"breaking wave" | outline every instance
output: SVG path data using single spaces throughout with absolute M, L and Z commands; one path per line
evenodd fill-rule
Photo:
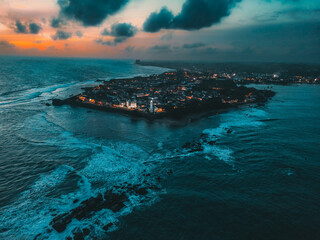
M 71 92 L 71 88 L 76 90 L 80 92 L 81 86 L 86 86 L 95 82 L 93 81 L 89 81 L 83 83 L 73 82 L 65 84 L 55 85 L 45 87 L 20 90 L 9 92 L 3 93 L 0 97 L 0 107 L 10 107 L 19 105 L 24 104 L 28 104 L 36 102 L 42 100 L 48 100 L 60 96 L 64 96 L 65 98 L 65 93 L 69 91 Z
M 243 131 L 247 132 L 255 128 L 263 127 L 266 124 L 261 120 L 267 118 L 267 112 L 261 109 L 255 108 L 247 108 L 249 109 L 238 111 L 234 111 L 220 115 L 222 123 L 217 127 L 203 130 L 202 134 L 202 138 L 200 140 L 201 147 L 198 148 L 202 150 L 201 153 L 205 155 L 204 157 L 209 160 L 216 158 L 226 163 L 234 168 L 235 166 L 235 160 L 233 156 L 234 151 L 232 149 L 229 145 L 224 143 L 224 139 L 229 136 L 232 137 L 235 133 Z M 215 118 L 216 116 L 211 117 Z
M 64 239 L 69 236 L 73 236 L 79 232 L 86 231 L 88 238 L 105 236 L 108 232 L 117 229 L 119 218 L 132 212 L 134 208 L 151 204 L 155 202 L 162 191 L 159 179 L 165 177 L 162 170 L 157 169 L 157 159 L 166 158 L 158 152 L 150 153 L 135 145 L 122 142 L 110 142 L 106 143 L 100 140 L 81 136 L 77 136 L 48 121 L 45 112 L 26 120 L 25 127 L 21 129 L 21 138 L 28 138 L 28 141 L 36 145 L 55 146 L 59 149 L 72 151 L 86 150 L 92 153 L 87 158 L 80 160 L 78 167 L 77 163 L 61 165 L 49 173 L 41 175 L 29 189 L 21 194 L 17 201 L 0 210 L 0 239 Z M 118 191 L 121 186 L 127 197 L 123 208 L 115 212 L 106 208 L 102 209 L 82 219 L 73 219 L 61 233 L 52 228 L 52 220 L 57 216 L 65 214 L 80 206 L 82 202 L 110 190 Z M 141 192 L 129 190 L 130 186 L 140 186 Z M 49 132 L 45 137 L 43 133 L 44 129 Z M 79 167 L 82 161 L 84 167 Z M 63 189 L 68 186 L 67 190 Z

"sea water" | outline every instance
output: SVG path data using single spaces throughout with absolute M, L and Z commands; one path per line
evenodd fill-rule
M 91 229 L 87 239 L 315 239 L 319 238 L 320 210 L 320 87 L 309 85 L 273 86 L 276 96 L 263 106 L 249 105 L 184 124 L 161 121 L 150 122 L 116 114 L 66 106 L 57 107 L 44 105 L 54 98 L 62 98 L 81 92 L 82 87 L 95 85 L 97 80 L 135 76 L 143 76 L 162 73 L 168 69 L 135 65 L 131 60 L 115 60 L 73 59 L 18 57 L 0 57 L 0 239 L 63 239 L 84 228 Z M 102 210 L 85 219 L 72 221 L 64 232 L 58 234 L 50 225 L 52 219 L 77 207 L 81 202 L 107 190 L 111 190 L 120 184 L 140 184 L 145 187 L 156 183 L 159 189 L 148 189 L 148 195 L 128 194 L 128 200 L 120 211 Z M 184 143 L 193 141 L 200 142 L 205 150 L 191 154 L 183 148 Z M 103 227 L 110 223 L 114 224 L 106 231 Z M 216 141 L 211 146 L 208 141 Z

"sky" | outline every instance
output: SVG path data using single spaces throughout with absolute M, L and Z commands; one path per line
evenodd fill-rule
M 264 62 L 301 62 L 320 63 L 320 0 L 314 0 L 0 0 L 0 55 L 13 55 L 67 57 L 82 57 L 128 59 L 159 60 L 180 60 L 224 62 L 249 62 L 253 61 Z

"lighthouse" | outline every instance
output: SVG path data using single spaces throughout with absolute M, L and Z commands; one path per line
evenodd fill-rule
M 153 97 L 150 102 L 150 108 L 149 109 L 151 113 L 154 113 L 154 108 L 153 101 Z

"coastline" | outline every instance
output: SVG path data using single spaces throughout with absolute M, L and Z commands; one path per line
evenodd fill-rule
M 152 114 L 148 113 L 140 112 L 136 110 L 128 110 L 119 108 L 115 108 L 104 106 L 100 106 L 95 104 L 85 103 L 79 102 L 75 100 L 77 96 L 74 96 L 65 100 L 55 99 L 52 100 L 52 105 L 57 106 L 68 105 L 72 107 L 77 107 L 95 110 L 112 113 L 118 114 L 130 117 L 133 119 L 146 120 L 151 122 L 155 121 L 168 122 L 172 122 L 176 123 L 178 122 L 182 122 L 186 124 L 214 114 L 220 114 L 232 109 L 236 109 L 242 106 L 249 106 L 253 104 L 263 104 L 273 97 L 274 93 L 272 95 L 262 101 L 258 101 L 249 103 L 241 104 L 230 104 L 226 103 L 210 107 L 199 108 L 193 111 L 189 110 L 182 111 L 171 113 L 162 113 Z
M 183 125 L 200 120 L 200 119 L 208 116 L 221 114 L 233 109 L 236 109 L 241 106 L 246 106 L 244 105 L 229 105 L 219 108 L 211 109 L 203 112 L 185 113 L 180 115 L 176 115 L 170 116 L 170 114 L 151 115 L 147 113 L 144 113 L 136 111 L 128 111 L 124 109 L 110 108 L 102 106 L 99 106 L 91 104 L 71 102 L 67 102 L 63 101 L 64 100 L 53 99 L 53 105 L 58 106 L 67 105 L 73 108 L 84 108 L 90 110 L 95 110 L 104 112 L 117 114 L 129 117 L 134 120 L 145 120 L 151 122 L 162 122 L 171 123 L 175 125 Z M 252 104 L 252 103 L 246 105 L 248 106 Z
M 266 102 L 275 95 L 275 92 L 269 90 L 259 90 L 255 88 L 250 88 L 238 85 L 232 79 L 215 80 L 207 73 L 182 71 L 181 70 L 174 72 L 165 72 L 161 74 L 150 75 L 145 77 L 139 76 L 124 78 L 115 78 L 108 80 L 96 80 L 100 85 L 82 88 L 83 92 L 77 95 L 64 99 L 52 99 L 53 106 L 69 105 L 73 107 L 80 107 L 129 116 L 134 119 L 144 119 L 148 121 L 165 120 L 189 122 L 213 114 L 243 105 L 250 104 L 260 104 Z

